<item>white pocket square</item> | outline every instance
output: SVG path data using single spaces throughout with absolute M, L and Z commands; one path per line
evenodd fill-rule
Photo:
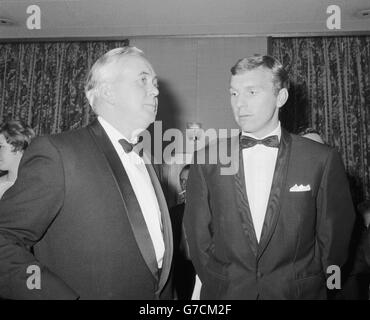
M 303 192 L 310 191 L 311 189 L 309 184 L 305 186 L 303 185 L 299 185 L 299 186 L 296 184 L 288 190 L 291 192 Z

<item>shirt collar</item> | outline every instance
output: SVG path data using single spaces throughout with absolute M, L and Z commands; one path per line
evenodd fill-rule
M 128 139 L 120 132 L 108 122 L 103 118 L 100 116 L 96 117 L 104 129 L 111 141 L 117 141 L 117 143 L 120 139 L 124 139 L 128 141 L 129 142 L 135 143 L 138 141 L 135 141 L 133 142 Z
M 278 125 L 273 131 L 272 131 L 268 134 L 262 137 L 263 138 L 258 138 L 252 134 L 243 131 L 242 134 L 243 135 L 245 136 L 249 136 L 255 139 L 261 140 L 269 136 L 276 135 L 277 135 L 280 142 L 281 137 L 281 125 L 279 120 Z

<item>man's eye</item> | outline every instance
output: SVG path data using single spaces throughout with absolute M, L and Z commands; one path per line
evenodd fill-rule
M 146 77 L 142 77 L 141 79 L 143 84 L 146 85 L 147 83 L 147 78 Z
M 257 93 L 257 91 L 255 90 L 251 90 L 248 92 L 252 95 L 256 95 Z
M 237 96 L 237 92 L 233 91 L 230 92 L 231 96 Z

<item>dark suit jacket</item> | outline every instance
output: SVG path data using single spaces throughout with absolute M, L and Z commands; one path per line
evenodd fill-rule
M 220 175 L 221 164 L 194 164 L 190 171 L 187 189 L 187 199 L 184 220 L 192 260 L 202 283 L 201 299 L 319 299 L 326 298 L 326 271 L 328 266 L 335 265 L 342 266 L 345 261 L 355 215 L 344 169 L 339 154 L 332 148 L 289 133 L 283 130 L 268 204 L 261 236 L 259 244 L 256 237 L 246 194 L 242 154 L 238 147 L 238 138 L 232 138 L 229 142 L 235 152 L 231 159 L 232 165 L 240 167 L 236 175 Z M 306 192 L 290 192 L 290 188 L 295 185 L 310 185 L 311 190 Z M 206 160 L 215 144 L 202 150 Z
M 187 253 L 185 241 L 183 231 L 183 218 L 185 206 L 186 204 L 182 203 L 175 206 L 170 209 L 170 216 L 172 225 L 173 235 L 173 245 L 174 249 L 173 260 L 173 278 L 174 288 L 176 292 L 178 300 L 190 300 L 192 295 L 195 283 L 195 271 L 191 261 L 189 259 Z
M 368 292 L 367 298 L 370 299 L 370 226 L 369 226 L 364 233 L 363 240 L 363 251 L 364 253 L 366 266 L 365 273 L 360 279 L 367 284 Z M 362 297 L 366 297 L 365 293 Z
M 97 120 L 93 125 L 74 131 L 52 136 L 39 137 L 32 142 L 21 162 L 18 179 L 14 186 L 7 191 L 0 203 L 0 297 L 12 299 L 104 299 L 172 299 L 172 291 L 169 279 L 172 255 L 172 231 L 167 207 L 159 182 L 151 165 L 146 165 L 158 199 L 162 216 L 165 251 L 162 270 L 159 276 L 154 249 L 139 205 L 124 168 L 108 137 Z M 28 275 L 26 271 L 29 265 L 37 265 L 41 267 L 41 289 L 29 290 L 26 285 Z

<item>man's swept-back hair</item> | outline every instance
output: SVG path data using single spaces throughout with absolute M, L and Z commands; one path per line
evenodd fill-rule
M 107 65 L 117 61 L 124 56 L 142 56 L 144 55 L 143 51 L 135 47 L 131 46 L 124 46 L 126 47 L 121 47 L 113 49 L 109 51 L 100 57 L 94 64 L 90 70 L 87 76 L 85 83 L 85 94 L 92 108 L 94 103 L 93 101 L 95 97 L 97 88 L 100 80 L 101 74 L 101 70 Z
M 321 133 L 317 130 L 313 128 L 304 126 L 302 126 L 298 128 L 297 134 L 301 136 L 303 136 L 309 134 L 316 134 L 320 136 L 321 136 Z
M 289 77 L 287 72 L 284 68 L 282 64 L 275 58 L 271 56 L 267 55 L 257 55 L 257 54 L 253 56 L 240 59 L 231 69 L 231 72 L 233 76 L 242 74 L 248 71 L 261 67 L 271 70 L 273 77 L 273 81 L 276 95 L 282 88 L 289 89 Z

